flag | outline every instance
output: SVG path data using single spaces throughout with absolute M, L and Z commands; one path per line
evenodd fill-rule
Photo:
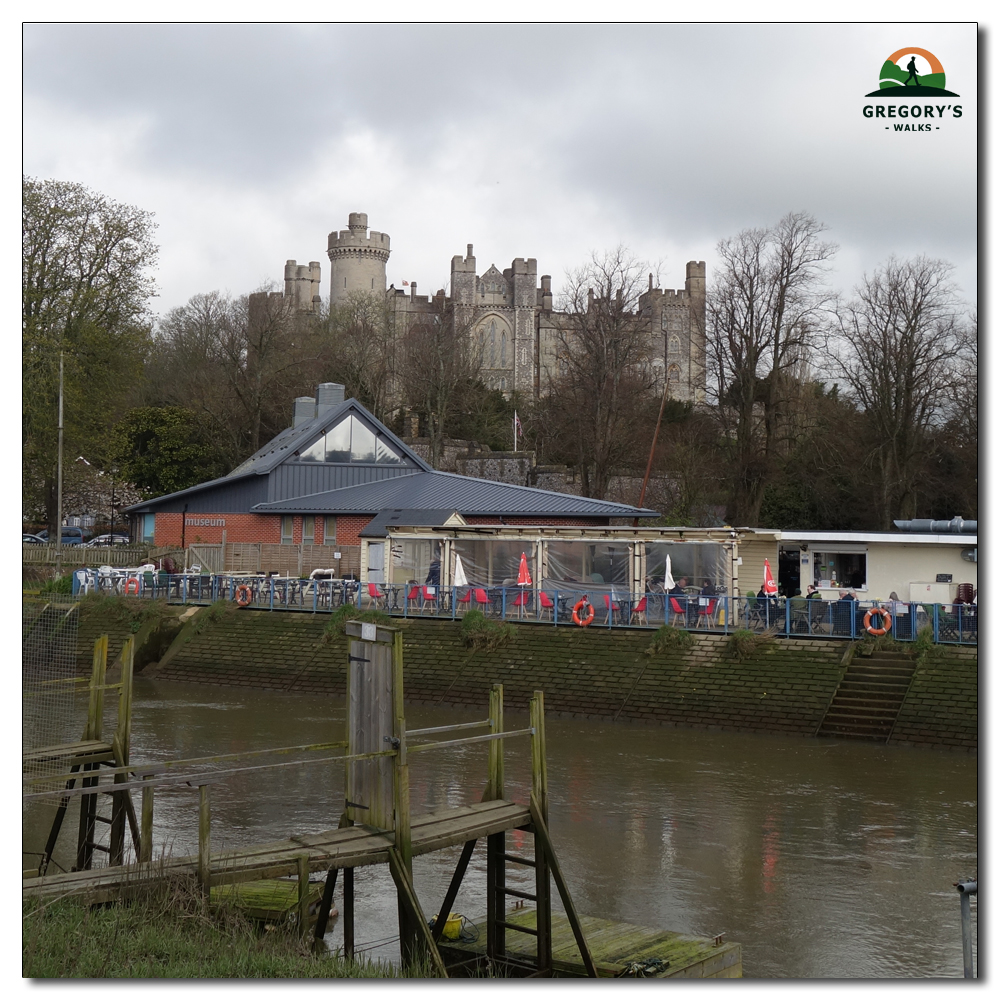
M 523 428 L 515 410 L 513 419 L 514 433 L 514 441 L 515 449 L 516 451 L 518 437 L 523 437 Z
M 665 568 L 664 589 L 669 592 L 676 584 L 671 572 L 671 560 L 668 554 L 665 561 Z
M 464 587 L 468 586 L 468 582 L 462 561 L 460 555 L 456 555 L 456 560 L 453 585 L 457 587 Z
M 766 595 L 776 595 L 778 589 L 773 577 L 769 562 L 765 557 L 764 564 L 764 573 L 763 589 Z
M 517 581 L 517 585 L 522 587 L 531 586 L 532 581 L 530 575 L 526 558 L 526 554 L 522 551 L 519 568 Z

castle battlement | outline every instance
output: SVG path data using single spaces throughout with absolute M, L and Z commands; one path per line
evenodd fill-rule
M 390 255 L 390 239 L 387 234 L 374 230 L 368 230 L 368 215 L 362 212 L 350 212 L 348 222 L 348 229 L 329 233 L 328 240 L 328 256 L 331 262 L 331 306 L 343 300 L 353 292 L 385 293 L 385 267 Z

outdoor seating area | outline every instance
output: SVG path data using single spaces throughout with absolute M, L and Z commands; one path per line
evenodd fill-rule
M 558 587 L 521 585 L 481 586 L 474 583 L 458 586 L 405 583 L 361 583 L 353 579 L 296 578 L 262 574 L 205 574 L 196 567 L 187 573 L 169 574 L 148 565 L 129 569 L 77 570 L 73 578 L 74 593 L 103 593 L 122 594 L 186 604 L 209 604 L 223 598 L 254 609 L 329 612 L 348 603 L 363 610 L 373 608 L 395 616 L 459 619 L 470 609 L 477 609 L 490 618 L 571 627 L 590 618 L 589 628 L 657 628 L 665 624 L 692 631 L 725 634 L 741 628 L 780 636 L 855 639 L 867 636 L 865 617 L 871 612 L 870 622 L 877 628 L 885 627 L 884 602 L 720 595 L 706 596 L 696 591 L 678 594 L 652 591 L 637 594 L 596 582 L 585 591 L 582 584 Z M 912 640 L 923 627 L 930 626 L 935 643 L 978 644 L 978 606 L 971 604 L 899 603 L 888 617 L 887 634 L 901 641 Z

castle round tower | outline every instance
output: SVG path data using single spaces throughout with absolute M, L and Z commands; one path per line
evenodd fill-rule
M 347 230 L 330 233 L 328 239 L 328 254 L 331 264 L 331 306 L 345 300 L 351 292 L 373 292 L 384 294 L 386 287 L 386 264 L 390 254 L 390 240 L 388 235 L 373 230 L 368 233 L 368 215 L 361 212 L 350 212 Z

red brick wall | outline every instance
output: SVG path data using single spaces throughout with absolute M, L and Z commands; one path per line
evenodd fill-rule
M 230 543 L 243 542 L 258 542 L 276 544 L 281 542 L 281 514 L 204 513 L 160 513 L 156 513 L 155 530 L 155 545 L 160 546 L 180 546 L 182 541 L 182 517 L 186 517 L 188 522 L 184 529 L 184 545 L 222 543 L 222 532 L 226 531 L 226 541 Z M 359 532 L 371 521 L 373 514 L 337 516 L 336 539 L 327 536 L 320 541 L 327 544 L 360 545 Z M 303 516 L 293 515 L 293 544 L 302 543 Z M 224 524 L 209 525 L 190 523 L 205 520 L 224 521 Z

